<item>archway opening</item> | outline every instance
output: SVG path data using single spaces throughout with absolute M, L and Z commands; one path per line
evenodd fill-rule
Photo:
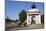
M 31 19 L 31 24 L 35 24 L 35 16 L 33 15 Z

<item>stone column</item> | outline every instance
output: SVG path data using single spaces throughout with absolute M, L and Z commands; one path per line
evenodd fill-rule
M 41 24 L 41 15 L 39 13 L 39 24 Z
M 28 13 L 27 15 L 27 25 L 31 24 L 31 15 L 30 17 Z
M 28 23 L 28 13 L 27 15 L 27 25 Z
M 35 19 L 37 25 L 39 22 L 39 15 L 34 16 L 36 17 L 36 21 Z
M 41 15 L 40 14 L 36 16 L 36 24 L 41 24 Z
M 31 20 L 32 16 L 30 16 L 30 25 L 32 21 L 31 22 L 32 18 Z

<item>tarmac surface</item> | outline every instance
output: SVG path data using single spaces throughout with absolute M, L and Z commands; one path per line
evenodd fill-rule
M 44 29 L 44 25 L 42 24 L 33 24 L 31 25 L 30 25 L 22 27 L 17 27 L 13 26 L 12 28 L 6 28 L 6 31 L 11 31 L 22 30 L 26 30 L 37 29 Z

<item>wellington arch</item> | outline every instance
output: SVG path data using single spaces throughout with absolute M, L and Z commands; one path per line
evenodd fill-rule
M 33 9 L 29 9 L 27 12 L 27 21 L 26 19 L 27 24 L 33 24 L 31 23 L 37 24 L 41 24 L 41 14 L 39 10 L 39 9 L 36 8 L 35 4 L 33 4 L 31 8 Z

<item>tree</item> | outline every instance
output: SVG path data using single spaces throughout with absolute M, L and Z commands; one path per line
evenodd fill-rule
M 13 22 L 13 20 L 11 20 L 7 15 L 7 19 L 6 17 L 5 20 L 7 22 Z
M 15 22 L 18 22 L 20 20 L 16 19 Z
M 24 23 L 27 17 L 27 15 L 25 10 L 22 10 L 19 14 L 19 18 L 22 24 L 23 21 Z
M 41 15 L 41 23 L 45 24 L 44 23 L 44 15 Z

